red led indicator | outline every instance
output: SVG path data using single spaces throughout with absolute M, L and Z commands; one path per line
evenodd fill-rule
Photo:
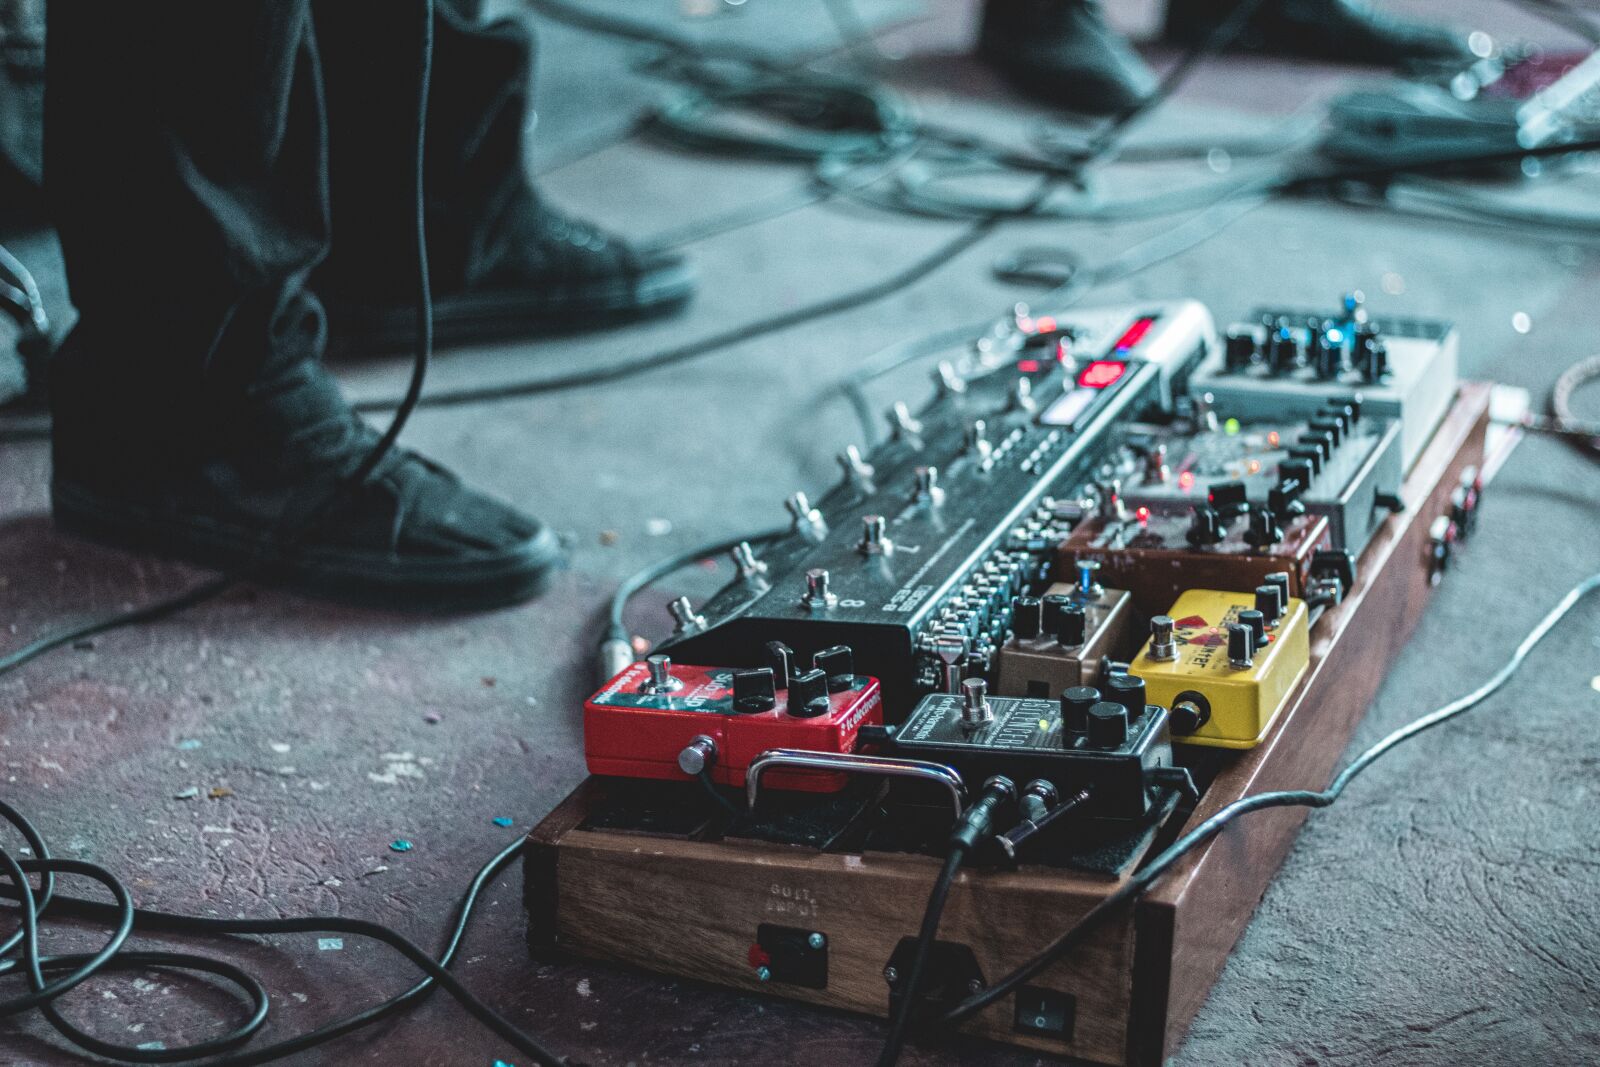
M 1119 339 L 1114 346 L 1114 351 L 1123 352 L 1133 349 L 1146 335 L 1156 320 L 1152 317 L 1144 317 L 1134 322 Z
M 1148 507 L 1142 506 L 1137 509 L 1136 513 L 1137 521 L 1142 525 L 1148 524 L 1150 516 L 1150 512 Z
M 1123 376 L 1126 366 L 1125 362 L 1112 360 L 1096 360 L 1087 365 L 1077 379 L 1077 386 L 1094 389 L 1103 389 L 1113 384 Z
M 1020 373 L 1037 373 L 1040 369 L 1040 364 L 1037 360 L 1031 359 L 1018 361 L 1017 368 Z
M 1193 473 L 1188 471 L 1184 471 L 1179 476 L 1178 480 L 1180 489 L 1187 491 L 1193 487 L 1195 480 Z
M 1054 332 L 1057 328 L 1057 320 L 1049 316 L 1037 319 L 1035 325 L 1039 333 L 1049 333 Z

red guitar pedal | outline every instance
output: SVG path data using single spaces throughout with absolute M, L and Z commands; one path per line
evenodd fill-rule
M 812 670 L 791 673 L 787 665 L 794 654 L 781 648 L 777 667 L 746 669 L 674 665 L 663 655 L 629 666 L 586 702 L 584 724 L 587 765 L 592 774 L 682 781 L 707 771 L 714 783 L 743 787 L 749 763 L 768 749 L 788 748 L 830 753 L 853 753 L 861 726 L 883 722 L 878 679 L 854 674 L 850 648 L 837 646 L 816 654 Z M 763 787 L 821 792 L 843 789 L 844 775 L 810 771 L 773 771 L 762 780 Z

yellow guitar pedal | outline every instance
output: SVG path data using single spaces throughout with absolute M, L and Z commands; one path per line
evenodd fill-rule
M 1171 606 L 1170 614 L 1152 619 L 1152 636 L 1129 667 L 1129 673 L 1145 680 L 1149 701 L 1171 708 L 1173 742 L 1247 750 L 1261 741 L 1309 665 L 1309 613 L 1302 599 L 1287 597 L 1286 584 L 1262 586 L 1252 594 L 1190 589 Z

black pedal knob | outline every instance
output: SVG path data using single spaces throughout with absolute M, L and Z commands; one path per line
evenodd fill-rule
M 1121 747 L 1127 740 L 1129 724 L 1127 710 L 1120 704 L 1102 701 L 1090 707 L 1088 714 L 1087 745 L 1094 749 L 1109 750 Z
M 1225 365 L 1231 371 L 1238 371 L 1248 368 L 1257 358 L 1260 348 L 1260 344 L 1255 328 L 1244 326 L 1231 328 L 1225 340 Z
M 778 690 L 788 689 L 791 678 L 798 668 L 796 653 L 792 648 L 779 641 L 771 641 L 766 644 L 765 649 L 768 661 L 773 671 L 775 684 Z
M 1281 462 L 1278 466 L 1279 485 L 1283 485 L 1288 482 L 1295 482 L 1301 492 L 1309 487 L 1315 474 L 1312 462 L 1308 459 L 1301 457 L 1291 457 Z
M 1332 415 L 1343 419 L 1348 432 L 1353 432 L 1359 420 L 1358 413 L 1360 398 L 1358 397 L 1351 400 L 1341 400 L 1335 399 L 1327 401 L 1324 410 Z
M 1074 686 L 1064 690 L 1060 697 L 1061 714 L 1064 732 L 1082 734 L 1088 730 L 1088 716 L 1090 708 L 1100 702 L 1100 692 L 1092 686 Z
M 1272 510 L 1267 506 L 1255 505 L 1250 508 L 1247 526 L 1244 536 L 1246 543 L 1258 548 L 1275 544 L 1283 539 L 1283 533 Z
M 827 692 L 832 693 L 843 692 L 852 688 L 855 678 L 853 667 L 853 653 L 849 646 L 840 644 L 817 652 L 813 658 L 813 667 L 823 671 L 827 680 Z
M 1224 530 L 1217 512 L 1208 505 L 1196 505 L 1192 510 L 1191 523 L 1186 535 L 1188 541 L 1194 548 L 1217 544 L 1223 540 Z
M 1104 688 L 1104 700 L 1121 705 L 1126 710 L 1130 721 L 1135 720 L 1143 714 L 1147 702 L 1145 682 L 1143 678 L 1128 674 L 1118 674 L 1108 679 Z
M 1297 445 L 1288 449 L 1288 455 L 1290 459 L 1304 460 L 1310 466 L 1313 478 L 1320 473 L 1324 464 L 1326 457 L 1320 448 L 1303 445 Z
M 1335 448 L 1343 441 L 1346 427 L 1342 419 L 1332 416 L 1323 416 L 1311 420 L 1308 425 L 1311 432 L 1324 433 L 1331 435 Z
M 1268 644 L 1264 614 L 1256 609 L 1245 609 L 1238 612 L 1238 622 L 1249 628 L 1253 639 L 1255 649 L 1262 649 Z
M 776 701 L 775 671 L 770 667 L 735 670 L 732 679 L 733 705 L 736 711 L 745 714 L 765 712 L 774 709 Z
M 1273 324 L 1267 347 L 1267 360 L 1269 368 L 1274 374 L 1283 374 L 1292 371 L 1297 364 L 1299 357 L 1298 345 L 1295 336 L 1295 331 L 1287 317 L 1280 317 Z
M 1308 360 L 1319 379 L 1326 381 L 1336 379 L 1342 371 L 1343 361 L 1342 345 L 1329 338 L 1327 323 L 1314 319 L 1307 325 L 1310 332 L 1309 339 Z
M 1059 643 L 1066 647 L 1078 647 L 1084 643 L 1086 632 L 1086 611 L 1080 603 L 1072 602 L 1063 606 L 1059 611 L 1055 633 Z
M 811 718 L 823 716 L 830 712 L 831 706 L 828 691 L 828 678 L 823 670 L 814 668 L 791 677 L 788 691 L 788 715 L 801 718 Z
M 1265 510 L 1280 524 L 1286 523 L 1305 513 L 1305 506 L 1298 500 L 1304 488 L 1297 480 L 1285 479 L 1276 486 L 1269 490 Z M 1283 536 L 1280 529 L 1279 540 Z
M 1306 447 L 1317 449 L 1320 453 L 1325 464 L 1333 456 L 1336 444 L 1332 433 L 1309 430 L 1299 435 L 1299 442 Z
M 1016 638 L 1030 640 L 1038 637 L 1043 628 L 1043 604 L 1040 599 L 1032 597 L 1020 597 L 1014 600 L 1011 624 Z
M 1236 669 L 1252 668 L 1255 644 L 1251 628 L 1242 622 L 1227 624 L 1227 647 L 1230 666 Z
M 1352 426 L 1359 425 L 1362 415 L 1363 398 L 1360 394 L 1356 394 L 1341 403 L 1350 409 L 1350 423 Z
M 1207 502 L 1224 520 L 1245 513 L 1248 509 L 1247 491 L 1244 483 L 1239 481 L 1212 484 L 1208 489 Z
M 1263 579 L 1263 583 L 1275 586 L 1280 592 L 1279 602 L 1281 606 L 1281 611 L 1286 613 L 1288 606 L 1288 601 L 1290 597 L 1290 577 L 1288 572 L 1280 571 L 1266 574 Z
M 1072 597 L 1061 594 L 1048 594 L 1042 598 L 1041 632 L 1055 635 L 1058 631 L 1059 617 L 1062 610 L 1075 602 Z
M 1277 584 L 1264 584 L 1255 588 L 1255 609 L 1262 614 L 1268 627 L 1275 627 L 1283 616 L 1286 606 L 1282 599 L 1283 595 Z
M 1372 337 L 1364 343 L 1361 354 L 1360 370 L 1362 379 L 1369 383 L 1380 383 L 1389 373 L 1387 344 L 1380 338 Z

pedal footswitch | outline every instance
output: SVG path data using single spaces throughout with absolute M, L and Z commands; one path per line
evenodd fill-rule
M 770 667 L 750 669 L 676 665 L 662 655 L 628 666 L 584 704 L 584 734 L 588 768 L 591 774 L 682 781 L 705 770 L 718 785 L 743 786 L 749 763 L 768 749 L 792 748 L 831 753 L 853 753 L 861 726 L 882 724 L 882 709 L 878 679 L 853 673 L 851 649 L 841 645 L 816 653 L 812 668 L 781 677 Z M 810 771 L 774 771 L 762 780 L 763 787 L 816 792 L 836 791 L 846 785 L 845 775 Z
M 1309 665 L 1309 613 L 1303 600 L 1283 597 L 1279 586 L 1270 584 L 1247 594 L 1195 589 L 1182 594 L 1165 614 L 1152 621 L 1153 636 L 1129 666 L 1129 675 L 1144 679 L 1149 700 L 1170 707 L 1174 743 L 1241 749 L 1252 748 L 1261 741 Z

